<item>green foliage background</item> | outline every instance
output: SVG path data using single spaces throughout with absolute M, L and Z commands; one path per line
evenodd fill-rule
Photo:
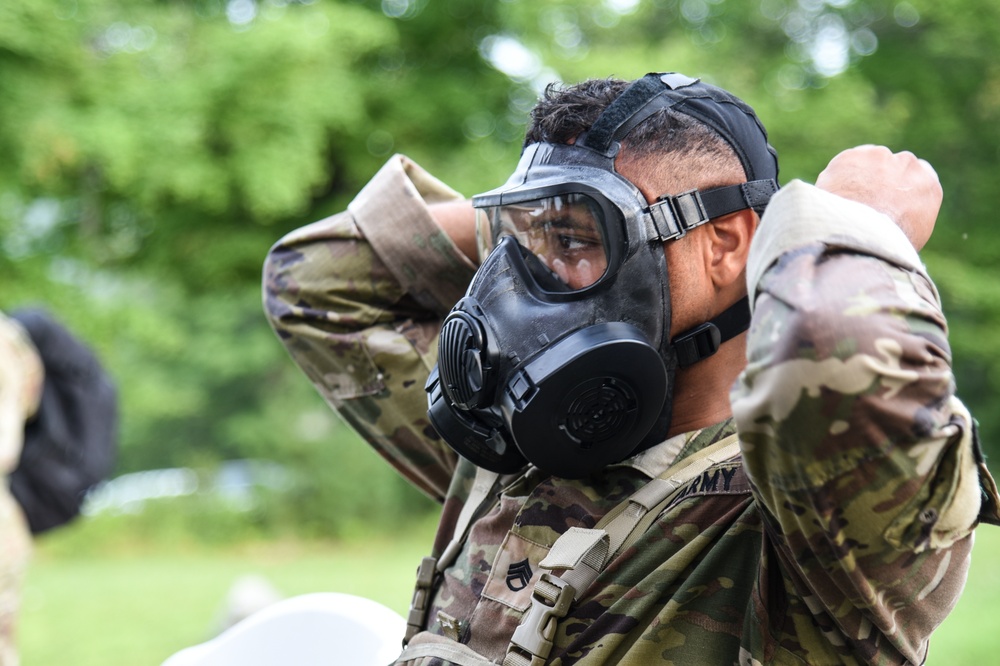
M 0 267 L 5 277 L 0 309 L 42 302 L 97 347 L 121 387 L 123 422 L 120 472 L 250 457 L 276 459 L 302 472 L 295 519 L 315 533 L 337 533 L 351 511 L 400 514 L 427 509 L 344 430 L 293 367 L 268 329 L 259 306 L 259 270 L 266 251 L 286 231 L 339 210 L 393 151 L 405 152 L 450 184 L 470 195 L 502 182 L 516 160 L 526 112 L 544 82 L 611 75 L 629 79 L 653 70 L 680 70 L 731 89 L 756 107 L 782 160 L 781 180 L 814 178 L 832 155 L 853 144 L 876 143 L 911 150 L 936 165 L 947 193 L 937 232 L 923 255 L 937 280 L 950 318 L 959 389 L 981 421 L 986 447 L 999 455 L 1000 414 L 991 407 L 1000 377 L 999 239 L 992 226 L 998 198 L 994 170 L 1000 155 L 1000 7 L 994 0 L 550 0 L 87 0 L 6 0 L 0 6 Z

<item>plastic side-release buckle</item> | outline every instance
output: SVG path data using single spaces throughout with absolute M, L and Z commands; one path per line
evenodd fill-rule
M 553 646 L 558 620 L 566 616 L 574 599 L 575 591 L 572 585 L 549 573 L 543 573 L 533 589 L 532 604 L 525 617 L 514 632 L 502 666 L 543 666 L 547 660 Z
M 414 592 L 407 619 L 407 629 L 402 643 L 406 645 L 416 634 L 422 630 L 426 621 L 431 589 L 436 571 L 437 560 L 433 557 L 424 557 L 418 569 Z

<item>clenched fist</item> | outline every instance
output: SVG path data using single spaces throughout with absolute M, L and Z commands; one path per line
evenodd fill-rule
M 907 151 L 894 153 L 884 146 L 865 145 L 843 151 L 831 160 L 827 167 L 818 176 L 816 186 L 824 190 L 867 205 L 889 216 L 904 232 L 916 249 L 920 250 L 931 236 L 943 198 L 943 192 L 936 172 L 930 164 Z

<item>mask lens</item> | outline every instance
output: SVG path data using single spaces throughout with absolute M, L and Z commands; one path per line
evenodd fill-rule
M 603 277 L 608 268 L 608 250 L 604 232 L 603 215 L 600 205 L 591 197 L 583 194 L 569 193 L 513 204 L 482 209 L 480 219 L 488 219 L 492 232 L 490 236 L 496 243 L 506 236 L 511 236 L 542 263 L 562 285 L 573 291 L 583 289 L 593 285 Z

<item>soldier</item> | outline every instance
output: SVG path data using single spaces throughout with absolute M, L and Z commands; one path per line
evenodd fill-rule
M 777 158 L 753 109 L 720 88 L 671 72 L 632 81 L 596 80 L 563 89 L 550 87 L 533 112 L 521 161 L 506 185 L 468 201 L 403 156 L 393 157 L 344 212 L 291 233 L 274 246 L 265 264 L 265 306 L 275 332 L 330 405 L 411 482 L 444 505 L 432 555 L 421 564 L 401 664 L 616 664 L 923 663 L 930 635 L 957 601 L 969 564 L 973 529 L 980 520 L 997 521 L 995 485 L 984 468 L 972 419 L 954 393 L 945 323 L 937 294 L 917 255 L 934 226 L 942 195 L 934 169 L 911 154 L 866 145 L 837 155 L 812 186 L 796 180 L 777 192 Z

